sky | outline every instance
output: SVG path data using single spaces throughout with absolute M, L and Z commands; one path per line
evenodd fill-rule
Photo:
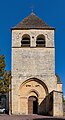
M 47 23 L 49 25 L 56 28 L 55 33 L 55 73 L 59 75 L 61 80 L 63 84 L 63 93 L 65 97 L 65 0 L 1 0 L 0 3 L 0 54 L 4 54 L 6 62 L 6 67 L 5 69 L 7 70 L 11 70 L 11 41 L 12 43 L 11 38 L 12 38 L 11 35 L 12 35 L 11 32 L 11 28 L 16 25 L 32 12 L 32 8 L 34 12 L 34 13 Z

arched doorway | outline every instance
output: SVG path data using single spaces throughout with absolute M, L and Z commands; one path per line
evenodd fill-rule
M 38 112 L 38 100 L 36 96 L 30 96 L 28 99 L 28 114 L 37 114 Z
M 31 78 L 27 80 L 22 83 L 19 89 L 19 104 L 20 106 L 18 108 L 20 114 L 37 114 L 44 113 L 42 112 L 46 109 L 44 106 L 44 110 L 42 106 L 42 109 L 40 105 L 45 98 L 48 94 L 48 89 L 45 83 L 42 81 L 36 78 Z

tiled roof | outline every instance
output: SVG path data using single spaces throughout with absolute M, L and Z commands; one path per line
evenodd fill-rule
M 53 28 L 46 24 L 46 23 L 33 13 L 31 13 L 31 14 L 22 20 L 19 24 L 12 28 L 13 29 L 36 29 L 34 28 L 39 29 L 55 29 Z
M 60 84 L 62 84 L 60 79 L 59 75 L 56 74 L 57 79 L 57 83 Z

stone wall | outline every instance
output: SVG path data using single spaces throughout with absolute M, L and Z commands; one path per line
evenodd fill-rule
M 31 42 L 30 47 L 35 47 L 36 45 L 36 39 L 38 35 L 43 34 L 45 37 L 46 47 L 54 47 L 54 30 L 39 30 L 33 29 L 35 30 L 31 29 L 33 30 L 29 29 L 31 30 L 13 30 L 12 33 L 12 47 L 21 47 L 21 43 L 22 37 L 24 34 L 28 34 L 30 36 L 30 40 Z
M 54 60 L 54 49 L 48 48 L 15 48 L 17 49 L 13 48 L 12 53 L 13 53 L 12 60 L 13 61 L 12 64 L 13 68 L 12 69 L 12 76 L 18 78 L 16 79 L 23 77 L 21 78 L 26 77 L 27 80 L 27 77 L 33 77 L 38 76 L 36 77 L 41 76 L 44 80 L 43 76 L 51 76 L 53 77 L 55 72 L 55 68 L 54 63 L 55 65 Z
M 57 91 L 53 91 L 53 116 L 63 116 L 63 105 L 62 96 L 62 92 Z
M 22 114 L 22 110 L 23 108 L 23 113 L 28 114 L 28 107 L 27 100 L 28 100 L 27 96 L 24 96 L 23 101 L 22 100 L 23 91 L 26 92 L 27 90 L 25 86 L 23 90 L 22 89 L 21 94 L 19 93 L 20 87 L 24 82 L 34 78 L 39 80 L 40 81 L 41 81 L 46 85 L 48 89 L 48 93 L 49 93 L 54 90 L 56 91 L 58 89 L 57 86 L 57 79 L 55 75 L 55 56 L 54 39 L 54 30 L 13 30 L 12 33 L 12 82 L 11 80 L 12 86 L 12 100 L 11 98 L 12 104 L 12 114 Z M 45 36 L 45 43 L 46 43 L 45 47 L 41 47 L 37 48 L 36 45 L 36 39 L 38 35 L 39 35 L 42 34 Z M 24 34 L 28 34 L 30 37 L 30 47 L 21 47 L 21 43 L 22 37 Z M 38 99 L 40 106 L 42 105 L 43 99 L 41 98 L 44 98 L 46 94 L 43 92 L 44 94 L 42 95 L 42 92 L 40 92 L 40 96 L 43 96 L 42 97 Z M 48 98 L 47 96 L 46 103 L 46 108 L 48 108 L 49 103 L 48 102 Z M 36 90 L 36 89 L 33 85 L 32 89 Z M 43 91 L 44 91 L 44 87 L 43 87 L 41 91 Z M 22 104 L 20 106 L 20 103 L 24 103 Z M 32 87 L 32 82 L 31 85 Z M 24 106 L 26 105 L 27 107 Z M 39 89 L 38 91 L 40 91 Z M 45 109 L 47 110 L 49 109 Z M 31 88 L 30 89 L 31 91 Z M 55 97 L 54 98 L 55 100 Z M 55 107 L 54 108 L 55 110 Z M 55 113 L 54 114 L 55 116 Z
M 53 92 L 52 92 L 48 94 L 42 102 L 39 109 L 40 109 L 40 110 L 39 114 L 46 115 L 53 115 Z
M 65 117 L 65 102 L 63 102 L 63 114 Z
M 42 81 L 44 81 L 44 82 L 47 86 L 50 93 L 52 90 L 56 90 L 57 88 L 57 80 L 54 74 L 55 73 L 54 58 L 54 48 L 50 49 L 52 48 L 13 48 L 12 51 L 12 67 L 13 65 L 12 70 L 12 102 L 13 100 L 12 106 L 15 106 L 12 108 L 17 110 L 18 106 L 18 99 L 15 98 L 18 98 L 18 91 L 21 84 L 26 80 L 32 78 L 37 78 Z
M 43 101 L 41 105 L 42 110 L 41 108 L 41 114 L 49 115 L 58 116 L 63 116 L 63 105 L 62 96 L 62 92 L 54 91 L 53 91 L 47 95 Z M 44 109 L 43 110 L 43 108 L 44 108 Z

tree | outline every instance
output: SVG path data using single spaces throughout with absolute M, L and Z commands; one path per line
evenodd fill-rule
M 5 68 L 6 64 L 5 63 L 5 59 L 4 55 L 0 55 L 0 95 L 2 95 L 4 93 L 8 92 L 10 90 L 9 86 L 11 78 L 11 72 L 10 71 L 6 71 Z

